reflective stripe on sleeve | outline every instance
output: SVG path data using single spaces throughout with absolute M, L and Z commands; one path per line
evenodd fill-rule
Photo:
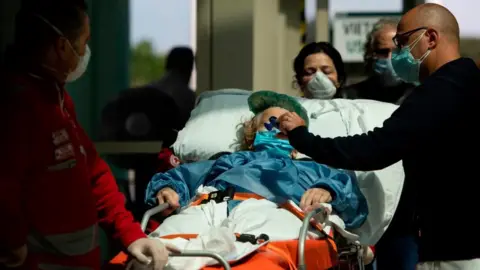
M 67 266 L 48 264 L 39 264 L 38 268 L 42 270 L 93 270 L 93 268 L 85 267 L 71 266 Z
M 98 225 L 96 224 L 84 229 L 69 233 L 49 235 L 44 235 L 42 236 L 38 234 L 32 233 L 28 236 L 29 249 L 34 252 L 43 252 L 60 255 L 69 256 L 76 256 L 85 254 L 94 250 L 99 246 Z

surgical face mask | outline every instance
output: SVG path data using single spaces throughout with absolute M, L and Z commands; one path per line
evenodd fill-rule
M 83 75 L 87 69 L 91 54 L 91 52 L 89 46 L 87 45 L 85 50 L 85 54 L 82 56 L 78 55 L 78 54 L 72 46 L 72 49 L 74 52 L 78 59 L 78 63 L 76 67 L 73 71 L 69 73 L 66 79 L 66 82 L 71 82 L 75 81 Z
M 290 157 L 294 149 L 290 144 L 288 140 L 280 139 L 275 136 L 281 131 L 274 129 L 270 131 L 258 131 L 255 136 L 255 139 L 253 143 L 253 147 L 255 151 L 271 151 Z
M 331 99 L 335 95 L 337 90 L 335 86 L 331 80 L 322 72 L 318 71 L 314 76 L 308 83 L 306 86 L 306 90 L 310 93 L 306 96 L 313 98 L 314 99 Z
M 420 66 L 423 61 L 427 58 L 431 51 L 432 50 L 428 49 L 423 56 L 416 60 L 411 53 L 411 51 L 417 44 L 421 39 L 426 31 L 424 31 L 411 45 L 403 47 L 402 49 L 392 52 L 392 65 L 395 71 L 402 80 L 410 83 L 419 84 L 419 78 Z
M 90 60 L 91 52 L 89 46 L 87 45 L 85 50 L 85 54 L 82 56 L 80 56 L 71 43 L 59 29 L 42 16 L 37 14 L 38 15 L 34 15 L 52 28 L 57 34 L 65 38 L 67 41 L 70 47 L 73 51 L 75 55 L 78 59 L 78 63 L 76 67 L 73 71 L 69 72 L 65 81 L 68 82 L 72 82 L 76 80 L 82 76 L 85 72 L 88 66 L 89 60 Z
M 383 85 L 386 86 L 393 86 L 398 85 L 401 81 L 400 77 L 397 75 L 393 68 L 392 63 L 390 58 L 381 58 L 375 60 L 373 69 L 374 69 L 375 74 L 377 74 L 381 80 Z

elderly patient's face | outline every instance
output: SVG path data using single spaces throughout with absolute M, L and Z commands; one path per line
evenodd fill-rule
M 264 125 L 264 124 L 269 122 L 269 118 L 273 116 L 277 117 L 277 118 L 284 114 L 288 112 L 287 110 L 279 107 L 271 107 L 271 108 L 264 110 L 257 122 L 256 125 L 256 130 L 261 131 L 266 129 Z

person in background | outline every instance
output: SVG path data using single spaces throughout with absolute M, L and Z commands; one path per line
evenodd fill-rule
M 90 29 L 85 0 L 44 0 L 40 1 L 22 1 L 22 7 L 16 17 L 14 44 L 9 49 L 2 76 L 1 99 L 2 130 L 0 137 L 0 152 L 4 157 L 0 165 L 0 214 L 2 218 L 0 225 L 0 267 L 27 269 L 82 269 L 101 270 L 101 256 L 99 242 L 99 225 L 124 246 L 133 257 L 142 263 L 151 264 L 155 270 L 163 269 L 169 255 L 166 246 L 146 237 L 140 226 L 125 208 L 125 201 L 108 166 L 97 153 L 93 144 L 78 123 L 73 102 L 65 88 L 65 84 L 80 78 L 87 68 L 90 56 L 89 45 Z
M 336 97 L 340 97 L 340 91 L 346 80 L 346 74 L 343 61 L 339 52 L 328 42 L 312 42 L 303 47 L 295 58 L 293 65 L 293 69 L 295 73 L 295 79 L 294 83 L 299 87 L 305 98 L 312 99 L 331 99 Z
M 418 270 L 429 269 L 447 270 L 452 269 L 480 269 L 480 234 L 469 233 L 465 236 L 448 233 L 453 230 L 444 226 L 446 213 L 453 213 L 459 217 L 468 217 L 477 212 L 479 183 L 471 169 L 478 166 L 478 158 L 465 154 L 480 152 L 480 142 L 477 134 L 472 133 L 472 123 L 478 122 L 478 109 L 480 72 L 474 60 L 459 56 L 460 30 L 457 20 L 450 11 L 441 5 L 429 3 L 417 6 L 403 15 L 393 40 L 397 47 L 392 54 L 392 64 L 397 74 L 405 81 L 419 85 L 382 126 L 367 133 L 348 137 L 324 138 L 310 133 L 302 118 L 290 111 L 279 118 L 280 129 L 287 135 L 292 146 L 300 152 L 312 157 L 317 162 L 339 168 L 365 171 L 382 169 L 402 160 L 405 173 L 404 185 L 398 207 L 389 228 L 415 232 L 418 236 Z M 412 258 L 404 257 L 407 264 L 393 265 L 388 269 L 416 269 Z M 451 194 L 461 194 L 461 206 L 449 202 Z
M 350 99 L 369 99 L 396 104 L 400 104 L 413 89 L 415 85 L 403 81 L 394 70 L 391 61 L 392 52 L 395 48 L 392 38 L 395 36 L 398 20 L 392 19 L 382 19 L 375 23 L 371 31 L 367 36 L 367 40 L 365 44 L 365 50 L 364 57 L 366 72 L 369 78 L 358 83 L 348 86 L 343 89 L 342 97 Z

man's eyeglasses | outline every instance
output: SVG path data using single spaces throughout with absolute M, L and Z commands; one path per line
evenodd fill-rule
M 397 33 L 392 39 L 394 44 L 397 48 L 401 48 L 406 45 L 410 36 L 416 32 L 421 30 L 425 30 L 429 28 L 427 27 L 420 27 L 415 29 L 399 34 Z
M 375 50 L 374 48 L 373 54 L 374 58 L 385 58 L 389 57 L 390 54 L 394 48 L 376 48 Z

